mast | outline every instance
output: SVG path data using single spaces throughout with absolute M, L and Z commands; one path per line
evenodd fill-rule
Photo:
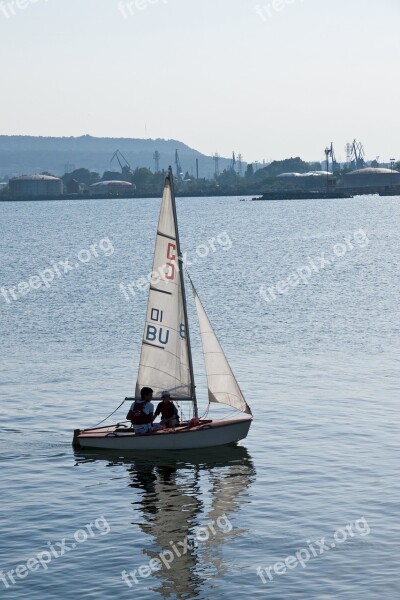
M 178 267 L 182 293 L 182 298 L 184 313 L 188 353 L 189 367 L 191 379 L 191 397 L 193 405 L 193 413 L 195 418 L 198 418 L 198 412 L 196 395 L 194 378 L 194 374 L 192 356 L 190 338 L 188 317 L 186 296 L 184 278 L 182 256 L 180 244 L 176 208 L 174 187 L 172 167 L 170 166 L 168 170 L 168 176 L 170 184 L 172 201 L 173 215 L 175 227 L 178 262 Z

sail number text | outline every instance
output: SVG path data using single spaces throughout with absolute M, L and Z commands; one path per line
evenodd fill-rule
M 156 308 L 151 308 L 150 313 L 150 321 L 155 324 L 148 324 L 145 333 L 145 341 L 152 343 L 157 343 L 164 347 L 168 345 L 171 330 L 162 325 L 164 316 L 164 311 Z M 179 323 L 179 335 L 182 340 L 186 340 L 186 328 L 184 323 Z

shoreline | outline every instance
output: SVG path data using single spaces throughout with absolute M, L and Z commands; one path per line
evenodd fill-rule
M 346 199 L 350 199 L 359 196 L 374 196 L 387 197 L 400 196 L 400 190 L 396 189 L 365 190 L 359 189 L 341 189 L 334 192 L 312 191 L 308 192 L 303 190 L 292 191 L 292 190 L 259 193 L 259 198 L 252 193 L 240 193 L 236 192 L 228 193 L 224 192 L 219 194 L 195 193 L 191 194 L 177 193 L 175 197 L 182 198 L 239 198 L 244 201 L 266 201 L 291 200 L 306 200 L 321 199 L 325 200 Z M 160 197 L 155 194 L 148 194 L 144 193 L 139 195 L 116 195 L 108 194 L 92 196 L 82 195 L 64 195 L 56 197 L 48 196 L 16 198 L 8 197 L 0 197 L 0 203 L 5 202 L 40 202 L 45 201 L 54 202 L 71 201 L 124 200 L 157 199 Z

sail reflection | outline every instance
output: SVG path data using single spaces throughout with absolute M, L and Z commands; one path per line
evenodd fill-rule
M 131 459 L 100 455 L 93 452 L 77 453 L 77 464 L 90 460 L 107 460 L 109 466 L 115 464 L 127 466 L 129 486 L 138 492 L 132 501 L 133 513 L 133 525 L 138 527 L 144 536 L 141 540 L 143 560 L 138 564 L 153 567 L 150 576 L 140 580 L 141 588 L 146 587 L 152 598 L 156 594 L 164 598 L 175 597 L 179 599 L 197 598 L 205 580 L 222 575 L 228 569 L 223 554 L 223 547 L 235 536 L 246 535 L 246 528 L 237 526 L 239 510 L 248 496 L 248 489 L 255 477 L 255 470 L 247 450 L 242 447 L 227 447 L 200 451 L 191 454 L 168 456 L 157 458 L 143 457 Z

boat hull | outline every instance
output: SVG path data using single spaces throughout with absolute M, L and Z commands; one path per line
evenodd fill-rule
M 114 427 L 91 430 L 84 430 L 76 434 L 74 438 L 75 445 L 84 448 L 93 448 L 109 450 L 132 451 L 151 450 L 162 451 L 204 448 L 236 443 L 247 436 L 252 420 L 251 416 L 246 418 L 217 421 L 205 421 L 194 427 L 185 427 L 167 430 L 163 430 L 142 435 L 134 434 L 130 428 L 125 431 L 118 430 Z

